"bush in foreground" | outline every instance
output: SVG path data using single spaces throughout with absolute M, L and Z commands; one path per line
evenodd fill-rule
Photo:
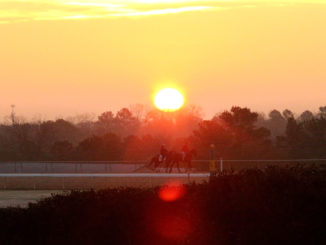
M 147 189 L 137 189 L 133 188 L 78 192 L 74 191 L 67 195 L 57 195 L 30 205 L 27 209 L 9 208 L 0 210 L 0 244 L 31 244 L 35 245 L 58 244 L 115 244 L 119 245 L 130 244 L 184 244 L 205 245 L 216 244 L 220 245 L 247 244 L 326 244 L 326 172 L 316 168 L 287 168 L 269 167 L 264 171 L 254 169 L 236 173 L 224 174 L 214 179 L 210 183 L 198 184 L 192 184 L 184 187 L 185 194 L 173 202 L 165 202 L 158 197 L 159 188 Z

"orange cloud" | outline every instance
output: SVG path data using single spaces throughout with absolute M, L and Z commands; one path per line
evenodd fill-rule
M 232 0 L 228 1 L 214 0 L 208 0 L 204 1 L 196 0 L 134 0 L 125 1 L 119 0 L 104 1 L 98 0 L 92 1 L 86 0 L 78 0 L 69 2 L 60 0 L 27 0 L 25 1 L 0 1 L 0 23 L 20 22 L 24 21 L 43 20 L 74 19 L 96 18 L 144 16 L 167 14 L 174 14 L 192 11 L 201 11 L 224 10 L 230 8 L 249 8 L 268 5 L 281 6 L 288 4 L 300 4 L 307 3 L 324 4 L 326 1 L 314 0 L 295 0 L 297 1 L 283 0 L 266 1 L 258 0 Z

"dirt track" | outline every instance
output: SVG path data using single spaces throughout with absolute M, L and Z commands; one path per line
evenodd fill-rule
M 42 190 L 44 191 L 37 190 L 39 191 L 0 191 L 0 208 L 11 207 L 18 207 L 16 206 L 23 207 L 27 207 L 28 203 L 38 202 L 37 201 L 43 198 L 49 197 L 53 194 L 60 193 L 62 193 L 62 191 L 57 191 L 51 190 L 53 191 L 46 190 L 48 191 Z
M 125 175 L 120 175 L 113 177 L 99 177 L 99 175 L 78 177 L 64 177 L 34 176 L 4 177 L 4 174 L 0 178 L 0 208 L 9 207 L 14 207 L 18 206 L 23 207 L 27 207 L 28 203 L 37 201 L 43 198 L 49 197 L 53 194 L 75 189 L 81 190 L 98 189 L 118 187 L 148 187 L 160 185 L 173 181 L 178 181 L 179 183 L 200 182 L 209 180 L 205 174 L 187 177 L 184 173 L 180 175 L 176 174 L 165 175 L 167 174 L 127 174 Z
M 13 175 L 0 174 L 0 189 L 5 190 L 61 190 L 84 189 L 99 189 L 117 187 L 150 187 L 160 185 L 172 181 L 177 181 L 181 183 L 198 182 L 208 181 L 208 174 L 193 174 L 189 176 L 186 174 L 110 174 L 70 174 L 65 175 L 61 174 L 11 174 Z

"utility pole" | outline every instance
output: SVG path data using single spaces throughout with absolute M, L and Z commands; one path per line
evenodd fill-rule
M 12 110 L 11 113 L 11 117 L 12 125 L 15 125 L 15 106 L 13 103 L 11 106 Z

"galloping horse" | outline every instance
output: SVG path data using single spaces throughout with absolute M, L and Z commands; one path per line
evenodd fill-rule
M 195 149 L 193 149 L 187 153 L 183 156 L 183 154 L 172 150 L 173 151 L 168 151 L 168 152 L 164 159 L 160 154 L 158 154 L 151 158 L 151 159 L 147 167 L 154 170 L 161 166 L 163 164 L 165 164 L 166 172 L 171 173 L 174 166 L 176 165 L 177 168 L 179 173 L 181 172 L 180 167 L 180 163 L 185 163 L 188 172 L 192 167 L 191 163 L 193 158 L 197 154 Z
M 166 160 L 166 164 L 167 172 L 171 173 L 172 169 L 174 165 L 177 165 L 178 171 L 178 172 L 182 172 L 180 170 L 179 164 L 182 160 L 182 154 L 175 151 L 170 151 L 167 156 Z
M 169 157 L 163 158 L 162 155 L 158 154 L 151 158 L 151 159 L 147 166 L 149 168 L 154 170 L 164 163 L 166 164 L 166 168 L 167 166 L 167 158 Z
M 192 167 L 191 163 L 193 158 L 193 157 L 197 155 L 197 153 L 195 149 L 192 149 L 192 150 L 186 153 L 184 157 L 183 157 L 182 153 L 173 152 L 171 155 L 171 159 L 165 163 L 167 163 L 167 170 L 170 174 L 171 173 L 174 166 L 175 165 L 176 165 L 179 173 L 181 172 L 180 169 L 180 162 L 184 162 L 186 164 L 187 172 L 189 172 Z

